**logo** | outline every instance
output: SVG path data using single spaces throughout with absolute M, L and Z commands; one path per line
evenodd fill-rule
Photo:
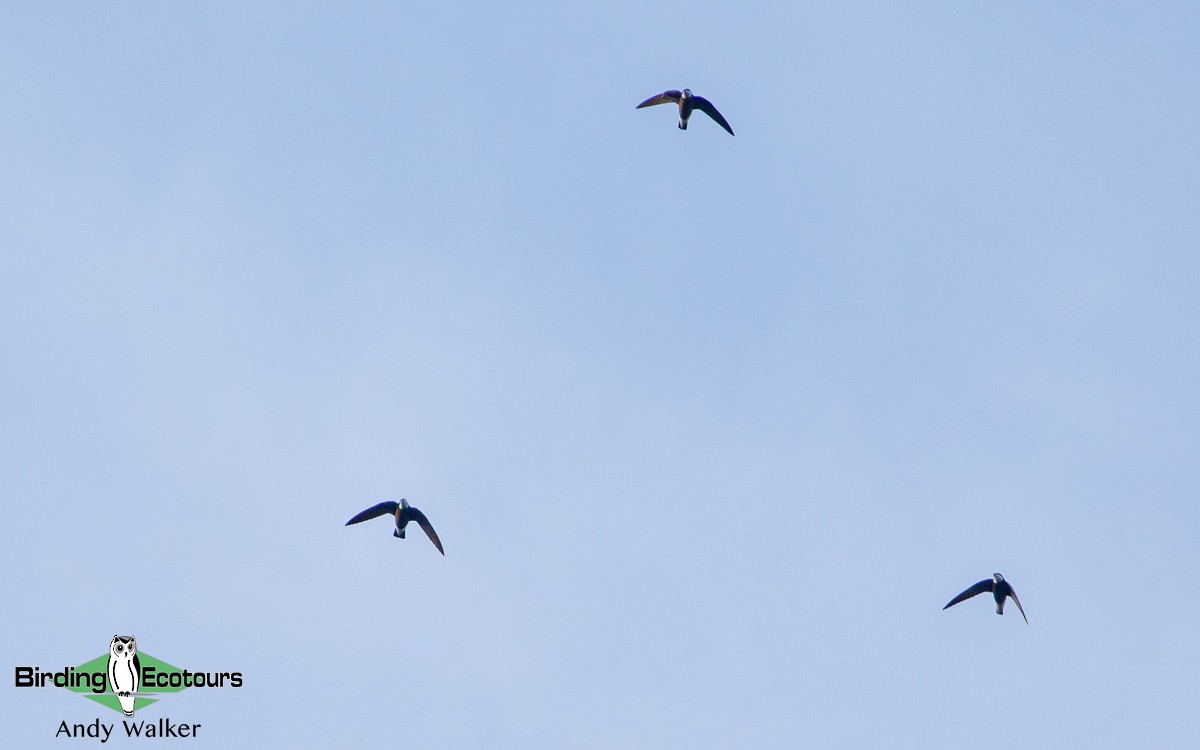
M 34 666 L 15 667 L 14 685 L 19 688 L 59 687 L 83 696 L 100 705 L 124 714 L 123 727 L 128 737 L 194 737 L 201 724 L 180 724 L 164 718 L 156 722 L 132 721 L 136 713 L 174 693 L 190 688 L 241 688 L 243 683 L 241 672 L 211 672 L 182 669 L 141 651 L 133 635 L 114 635 L 106 653 L 76 666 L 68 666 L 54 672 Z M 116 724 L 106 724 L 98 718 L 90 724 L 71 724 L 63 720 L 54 736 L 95 737 L 106 743 Z
M 110 644 L 110 651 L 107 663 L 107 677 L 112 691 L 116 696 L 125 717 L 133 717 L 141 676 L 141 663 L 137 652 L 136 641 L 133 636 L 114 636 Z

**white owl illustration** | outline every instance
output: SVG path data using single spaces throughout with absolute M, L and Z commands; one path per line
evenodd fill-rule
M 110 690 L 117 695 L 125 716 L 130 717 L 134 716 L 134 706 L 140 682 L 140 661 L 137 655 L 136 641 L 133 636 L 115 636 L 111 641 L 107 672 Z

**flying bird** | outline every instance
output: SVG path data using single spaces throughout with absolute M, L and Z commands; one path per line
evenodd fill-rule
M 393 537 L 404 538 L 407 524 L 411 521 L 418 523 L 438 550 L 444 557 L 444 549 L 437 534 L 426 516 L 418 509 L 410 505 L 407 500 L 402 498 L 399 503 L 392 501 L 381 502 L 357 514 L 346 523 L 347 526 L 385 515 L 394 516 L 396 528 L 393 533 Z
M 679 116 L 678 129 L 687 130 L 688 121 L 694 109 L 698 109 L 708 115 L 731 135 L 735 135 L 729 124 L 717 109 L 705 98 L 693 95 L 689 88 L 682 91 L 676 90 L 669 90 L 648 99 L 639 104 L 636 108 L 642 108 L 670 102 L 679 104 Z
M 1002 616 L 1006 597 L 1011 597 L 1016 604 L 1027 624 L 1028 620 L 1026 615 L 1014 589 L 1004 578 L 1000 573 L 995 573 L 991 579 L 985 579 L 971 586 L 952 599 L 943 609 L 944 610 L 960 602 L 985 592 L 992 592 L 996 605 L 996 613 Z

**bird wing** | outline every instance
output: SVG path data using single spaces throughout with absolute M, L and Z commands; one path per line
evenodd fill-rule
M 678 90 L 669 90 L 648 99 L 639 104 L 634 108 L 642 108 L 670 102 L 674 103 L 678 103 L 682 96 L 682 92 Z
M 1012 588 L 1010 583 L 1009 588 L 1008 595 L 1013 599 L 1026 622 L 1028 625 L 1028 620 L 1026 615 L 1014 589 Z
M 728 132 L 731 136 L 735 134 L 729 124 L 710 101 L 702 97 L 694 96 L 692 98 L 695 108 L 701 110 L 709 116 Z
M 944 610 L 960 602 L 985 592 L 992 591 L 994 584 L 994 580 L 989 578 L 978 582 L 965 590 L 959 594 L 943 607 Z
M 410 515 L 411 520 L 415 520 L 422 528 L 438 550 L 444 557 L 444 549 L 436 532 L 426 516 L 419 510 L 410 505 L 408 510 Z
M 384 501 L 365 510 L 359 513 L 349 520 L 345 525 L 352 525 L 384 515 L 394 515 L 399 505 L 396 501 Z

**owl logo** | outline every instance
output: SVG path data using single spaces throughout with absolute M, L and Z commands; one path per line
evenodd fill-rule
M 114 635 L 110 645 L 108 661 L 107 675 L 111 692 L 117 695 L 125 717 L 134 716 L 134 706 L 140 682 L 141 667 L 137 652 L 135 637 Z

